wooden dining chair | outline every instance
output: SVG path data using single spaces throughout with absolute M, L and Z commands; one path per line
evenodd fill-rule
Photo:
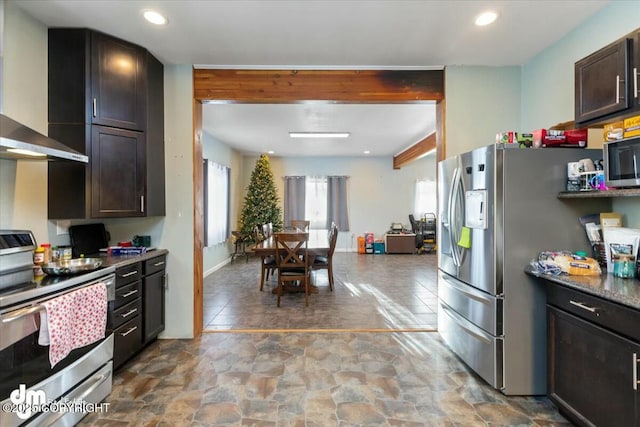
M 291 220 L 290 222 L 292 227 L 300 231 L 307 232 L 309 231 L 310 225 L 310 220 Z
M 307 255 L 309 234 L 305 232 L 288 232 L 284 233 L 274 233 L 276 252 L 275 258 L 277 266 L 278 281 L 277 292 L 277 306 L 280 307 L 280 302 L 285 283 L 295 283 L 303 287 L 305 296 L 305 306 L 308 306 L 308 302 L 310 279 L 310 268 Z
M 269 280 L 269 276 L 275 274 L 277 268 L 275 256 L 261 256 L 261 270 L 260 287 L 260 291 L 264 290 L 263 289 L 265 280 Z M 257 245 L 266 239 L 264 233 L 261 234 L 261 231 L 259 226 L 254 227 L 254 236 L 255 244 Z
M 333 265 L 332 261 L 336 246 L 338 234 L 338 229 L 335 223 L 332 223 L 329 232 L 329 249 L 326 256 L 318 256 L 314 257 L 314 261 L 312 265 L 312 271 L 319 270 L 327 270 L 330 291 L 333 291 L 334 278 L 333 275 Z

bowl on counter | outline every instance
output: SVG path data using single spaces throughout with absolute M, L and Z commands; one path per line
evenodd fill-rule
M 101 258 L 72 258 L 74 259 L 60 260 L 56 262 L 51 262 L 43 264 L 42 267 L 43 272 L 48 275 L 70 275 L 92 271 L 100 267 L 103 261 Z

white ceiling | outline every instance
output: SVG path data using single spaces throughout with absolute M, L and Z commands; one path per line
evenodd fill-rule
M 181 0 L 21 0 L 12 2 L 49 27 L 87 27 L 125 39 L 145 47 L 165 64 L 189 64 L 227 68 L 331 69 L 335 68 L 406 69 L 439 68 L 450 65 L 523 65 L 606 5 L 608 1 L 512 1 L 328 0 Z M 372 155 L 394 155 L 434 131 L 433 105 L 352 105 L 325 103 L 282 105 L 212 104 L 204 106 L 204 129 L 222 141 L 246 153 L 258 153 L 273 149 L 276 155 L 362 155 L 363 150 L 370 150 Z M 349 131 L 353 134 L 348 140 L 320 141 L 289 140 L 288 132 L 313 130 Z M 142 21 L 142 9 L 156 9 L 168 17 L 169 25 L 158 29 Z M 473 25 L 473 17 L 487 9 L 495 10 L 501 15 L 494 25 L 480 28 Z

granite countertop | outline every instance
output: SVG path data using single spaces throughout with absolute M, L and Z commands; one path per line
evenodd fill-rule
M 103 261 L 102 267 L 113 267 L 117 268 L 132 264 L 138 262 L 144 261 L 160 256 L 168 254 L 168 250 L 164 249 L 155 249 L 140 255 L 107 255 L 106 253 L 102 253 L 91 256 L 94 257 L 100 257 Z
M 537 277 L 562 285 L 580 290 L 635 309 L 640 309 L 640 280 L 634 279 L 624 279 L 615 277 L 611 274 L 604 272 L 599 276 L 555 275 L 540 273 L 534 271 L 530 265 L 525 268 L 525 273 Z

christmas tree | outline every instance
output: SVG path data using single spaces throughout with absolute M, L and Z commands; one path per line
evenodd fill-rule
M 266 154 L 262 154 L 257 161 L 251 176 L 240 218 L 240 230 L 243 236 L 247 236 L 248 240 L 253 240 L 255 226 L 261 226 L 267 223 L 272 223 L 274 232 L 282 230 L 282 214 L 272 172 L 270 167 L 269 158 Z

